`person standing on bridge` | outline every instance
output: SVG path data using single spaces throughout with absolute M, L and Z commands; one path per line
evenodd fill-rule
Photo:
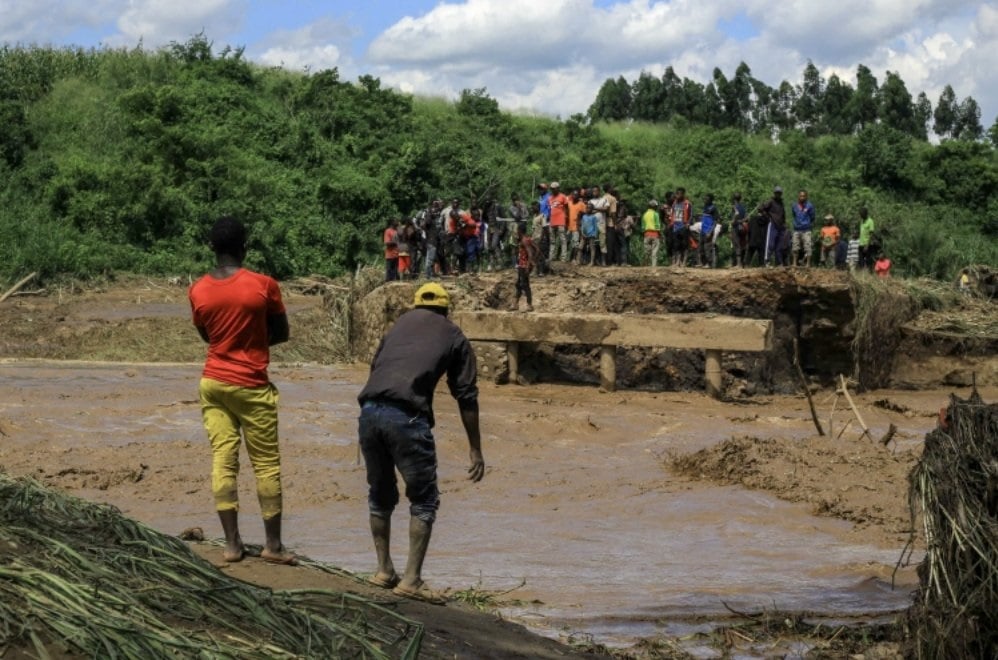
M 784 205 L 782 187 L 776 185 L 771 198 L 757 207 L 756 212 L 765 216 L 768 221 L 765 262 L 767 266 L 773 263 L 780 266 L 786 266 L 785 242 L 786 226 L 786 210 Z
M 652 199 L 648 203 L 648 207 L 642 216 L 641 223 L 644 239 L 643 244 L 648 265 L 654 268 L 658 266 L 658 254 L 660 245 L 661 229 L 661 219 L 658 210 L 659 205 L 657 200 Z
M 467 338 L 455 324 L 448 320 L 449 294 L 438 283 L 427 283 L 416 291 L 413 309 L 402 315 L 383 338 L 373 359 L 368 382 L 360 393 L 359 442 L 365 460 L 368 485 L 369 522 L 378 562 L 378 570 L 370 579 L 371 584 L 392 590 L 395 595 L 436 604 L 444 604 L 447 598 L 425 585 L 421 573 L 439 503 L 436 450 L 432 430 L 434 425 L 433 394 L 440 379 L 445 373 L 451 394 L 457 400 L 461 418 L 470 446 L 469 480 L 479 482 L 485 471 L 480 439 L 476 357 Z M 404 574 L 399 578 L 390 555 L 391 516 L 399 500 L 395 468 L 402 474 L 410 504 L 409 552 Z
M 271 563 L 296 564 L 296 557 L 285 550 L 281 537 L 282 496 L 277 410 L 278 391 L 268 378 L 269 347 L 289 339 L 289 326 L 278 283 L 270 277 L 242 268 L 246 252 L 246 229 L 239 220 L 227 216 L 219 219 L 211 229 L 210 242 L 216 256 L 216 268 L 192 285 L 189 292 L 193 322 L 203 340 L 208 343 L 208 351 L 199 388 L 202 417 L 212 450 L 212 489 L 218 514 L 225 536 L 224 559 L 229 562 L 241 561 L 246 553 L 238 528 L 238 493 L 237 486 L 239 447 L 243 439 L 256 477 L 257 491 L 266 537 L 261 557 Z
M 531 237 L 526 234 L 525 223 L 517 223 L 516 229 L 517 249 L 516 265 L 517 277 L 514 302 L 511 311 L 519 311 L 519 302 L 521 295 L 525 295 L 527 304 L 526 312 L 533 311 L 532 300 L 529 278 L 530 271 L 536 266 L 538 259 L 538 249 Z

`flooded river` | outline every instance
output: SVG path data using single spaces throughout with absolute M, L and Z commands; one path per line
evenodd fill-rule
M 562 385 L 503 387 L 482 385 L 482 425 L 488 474 L 479 485 L 466 482 L 467 448 L 453 402 L 442 388 L 436 399 L 442 504 L 423 574 L 436 588 L 505 590 L 521 585 L 507 597 L 520 601 L 505 612 L 546 635 L 586 632 L 599 641 L 616 645 L 659 633 L 680 634 L 697 628 L 699 618 L 726 615 L 727 609 L 805 611 L 840 619 L 897 611 L 907 606 L 915 579 L 912 568 L 901 571 L 899 588 L 891 589 L 891 573 L 902 549 L 878 534 L 856 536 L 851 522 L 811 515 L 811 505 L 789 503 L 763 492 L 674 478 L 662 464 L 668 452 L 687 453 L 738 435 L 805 437 L 814 431 L 802 400 L 778 397 L 752 406 L 725 406 L 696 393 L 599 393 L 593 388 Z M 128 514 L 168 533 L 199 525 L 212 537 L 221 532 L 211 506 L 209 454 L 195 399 L 200 366 L 8 362 L 0 364 L 0 464 L 13 474 L 31 474 L 89 499 L 110 502 Z M 285 499 L 285 540 L 295 551 L 361 573 L 375 566 L 367 522 L 365 475 L 356 450 L 356 396 L 366 375 L 363 368 L 304 367 L 273 368 L 271 376 L 280 389 Z M 263 536 L 247 460 L 240 483 L 243 538 L 258 543 Z M 945 403 L 942 392 L 897 394 L 911 406 L 931 410 Z M 405 563 L 405 502 L 395 514 L 395 560 Z M 913 443 L 933 425 L 925 415 L 911 418 L 906 437 Z

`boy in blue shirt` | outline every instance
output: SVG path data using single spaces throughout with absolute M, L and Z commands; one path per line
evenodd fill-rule
M 808 194 L 806 190 L 799 190 L 798 201 L 792 206 L 793 218 L 793 228 L 791 248 L 792 254 L 792 266 L 797 267 L 799 254 L 802 248 L 805 254 L 804 267 L 809 267 L 812 250 L 812 228 L 815 222 L 815 210 L 813 206 L 808 200 Z
M 707 194 L 704 198 L 704 205 L 700 220 L 700 231 L 699 252 L 698 256 L 701 267 L 708 268 L 716 268 L 716 257 L 717 257 L 715 240 L 718 221 L 718 211 L 713 202 L 713 195 Z
M 598 239 L 598 217 L 595 213 L 593 204 L 590 201 L 586 206 L 586 210 L 582 218 L 581 226 L 583 239 L 583 254 L 589 253 L 590 257 L 589 264 L 594 266 L 598 263 L 598 259 L 600 254 L 600 247 Z

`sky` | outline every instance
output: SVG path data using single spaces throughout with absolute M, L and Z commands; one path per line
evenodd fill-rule
M 886 71 L 898 72 L 913 96 L 925 90 L 934 107 L 945 84 L 952 85 L 959 100 L 970 94 L 981 104 L 984 129 L 993 125 L 998 111 L 998 0 L 982 3 L 963 0 L 669 0 L 448 0 L 306 0 L 294 2 L 227 0 L 0 0 L 0 41 L 8 45 L 25 44 L 156 48 L 203 32 L 219 51 L 223 46 L 244 47 L 247 58 L 264 65 L 314 71 L 336 67 L 345 81 L 366 74 L 378 77 L 383 85 L 422 95 L 457 98 L 462 90 L 484 88 L 504 109 L 564 117 L 588 110 L 604 80 L 622 75 L 632 83 L 643 70 L 659 77 L 670 64 L 680 76 L 707 82 L 716 66 L 730 78 L 741 61 L 747 62 L 755 77 L 776 88 L 783 79 L 798 84 L 808 59 L 827 77 L 833 73 L 854 84 L 857 64 L 866 64 L 881 82 Z

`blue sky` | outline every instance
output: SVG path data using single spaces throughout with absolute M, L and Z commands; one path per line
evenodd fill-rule
M 604 79 L 621 75 L 632 81 L 644 70 L 659 75 L 670 64 L 680 75 L 706 81 L 716 65 L 729 74 L 744 60 L 755 76 L 774 86 L 784 79 L 797 83 L 808 59 L 813 61 L 825 77 L 834 72 L 851 81 L 858 63 L 867 64 L 881 81 L 888 70 L 899 72 L 914 96 L 924 90 L 935 103 L 944 84 L 952 84 L 959 98 L 972 94 L 982 106 L 984 127 L 992 125 L 998 112 L 998 70 L 990 53 L 998 51 L 998 0 L 983 3 L 964 0 L 784 0 L 780 4 L 765 0 L 451 0 L 295 2 L 231 0 L 0 0 L 0 42 L 15 43 L 132 46 L 155 48 L 202 31 L 217 45 L 245 46 L 247 56 L 263 64 L 301 70 L 337 67 L 347 80 L 368 73 L 403 91 L 454 98 L 465 88 L 486 87 L 505 109 L 565 116 L 586 110 Z

